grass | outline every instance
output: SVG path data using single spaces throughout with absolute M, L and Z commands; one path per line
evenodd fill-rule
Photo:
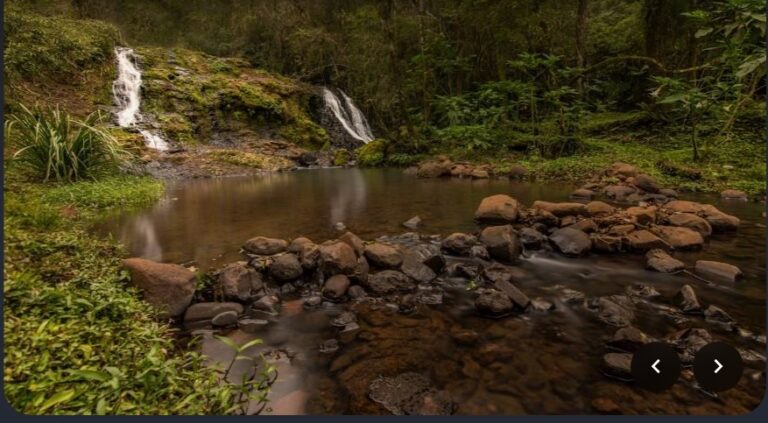
M 173 341 L 171 327 L 159 320 L 153 308 L 139 299 L 138 292 L 125 286 L 126 276 L 119 263 L 125 252 L 116 243 L 93 236 L 87 229 L 97 219 L 112 210 L 134 208 L 156 200 L 163 191 L 163 184 L 148 177 L 116 176 L 99 181 L 65 184 L 32 184 L 20 181 L 12 168 L 5 185 L 4 338 L 4 384 L 6 398 L 14 409 L 25 414 L 221 414 L 235 411 L 239 392 L 230 385 L 220 384 L 217 370 L 206 367 L 202 355 L 188 350 L 179 351 Z

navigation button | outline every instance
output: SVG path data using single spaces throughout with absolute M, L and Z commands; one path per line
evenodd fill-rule
M 718 392 L 730 389 L 736 385 L 742 376 L 744 367 L 740 353 L 735 348 L 724 342 L 715 342 L 706 345 L 699 350 L 695 355 L 693 365 L 694 375 L 701 387 L 712 392 Z
M 645 389 L 653 391 L 662 391 L 672 386 L 677 380 L 681 371 L 681 365 L 679 357 L 676 351 L 667 344 L 659 342 L 654 342 L 645 345 L 638 349 L 633 356 L 631 364 L 631 372 L 634 379 L 635 383 Z

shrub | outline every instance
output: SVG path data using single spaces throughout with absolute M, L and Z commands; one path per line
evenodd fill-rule
M 11 116 L 5 126 L 5 136 L 11 146 L 17 150 L 13 157 L 24 167 L 44 181 L 55 180 L 59 182 L 72 182 L 87 178 L 93 179 L 106 169 L 118 165 L 125 152 L 119 146 L 113 137 L 94 126 L 102 119 L 99 112 L 92 113 L 84 120 L 72 119 L 69 114 L 58 109 L 37 110 L 33 111 L 22 105 L 20 112 Z
M 386 158 L 386 153 L 387 145 L 386 140 L 376 139 L 357 149 L 355 152 L 357 156 L 358 165 L 372 167 L 382 165 Z

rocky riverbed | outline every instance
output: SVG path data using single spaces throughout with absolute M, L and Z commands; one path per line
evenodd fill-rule
M 690 253 L 707 248 L 711 237 L 737 237 L 741 220 L 710 205 L 675 199 L 677 193 L 660 187 L 628 165 L 617 164 L 606 171 L 613 184 L 592 183 L 574 192 L 572 202 L 535 201 L 528 206 L 505 194 L 486 196 L 475 209 L 476 231 L 443 236 L 419 234 L 420 218 L 403 222 L 412 232 L 363 240 L 350 231 L 320 243 L 305 237 L 288 240 L 259 236 L 243 241 L 243 260 L 208 272 L 196 286 L 194 274 L 180 266 L 133 258 L 125 263 L 146 298 L 177 319 L 184 329 L 203 338 L 204 352 L 216 341 L 209 335 L 219 332 L 244 339 L 264 337 L 265 345 L 252 350 L 280 358 L 284 377 L 294 376 L 274 400 L 278 411 L 324 413 L 463 414 L 596 412 L 607 413 L 745 413 L 761 401 L 764 382 L 765 329 L 741 318 L 741 311 L 715 299 L 718 292 L 731 296 L 729 286 L 740 283 L 742 270 L 724 261 L 690 260 Z M 633 387 L 628 367 L 637 346 L 656 340 L 673 344 L 688 368 L 696 349 L 713 340 L 735 341 L 748 368 L 741 383 L 733 390 L 717 395 L 699 389 L 687 367 L 675 387 L 665 393 L 649 394 Z M 640 258 L 631 278 L 617 269 L 607 269 L 607 277 L 616 279 L 596 289 L 592 280 L 605 280 L 605 271 L 591 259 L 629 256 Z M 664 284 L 652 283 L 656 275 L 667 275 Z M 299 351 L 294 336 L 303 337 Z

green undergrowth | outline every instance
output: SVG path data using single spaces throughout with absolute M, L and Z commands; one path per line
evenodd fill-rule
M 229 388 L 219 386 L 216 372 L 204 366 L 203 357 L 193 352 L 176 350 L 170 327 L 157 319 L 156 312 L 125 284 L 126 276 L 119 265 L 124 252 L 116 242 L 93 236 L 87 229 L 95 220 L 111 211 L 131 209 L 155 201 L 163 191 L 163 184 L 148 177 L 116 176 L 97 182 L 81 182 L 65 185 L 41 185 L 22 182 L 6 175 L 5 189 L 4 331 L 4 378 L 5 396 L 13 408 L 26 414 L 214 414 L 227 412 L 234 395 Z

